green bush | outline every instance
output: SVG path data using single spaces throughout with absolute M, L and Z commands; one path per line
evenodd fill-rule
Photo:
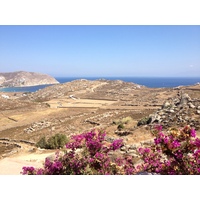
M 47 148 L 47 144 L 46 137 L 42 137 L 36 144 L 36 147 L 43 148 L 45 148 L 43 149 Z
M 68 137 L 67 139 L 66 135 L 62 134 L 55 134 L 55 135 L 51 137 L 46 141 L 46 138 L 44 137 L 41 138 L 36 144 L 37 147 L 48 149 L 54 149 L 63 148 L 66 143 L 68 142 Z
M 138 120 L 137 126 L 145 125 L 151 123 L 152 119 L 151 117 L 146 117 L 142 118 L 139 122 Z
M 133 120 L 130 116 L 126 117 L 121 120 L 121 123 L 126 124 L 127 124 Z
M 65 136 L 67 135 L 61 134 L 57 134 L 51 137 L 47 140 L 48 148 L 49 149 L 54 149 L 63 148 L 63 147 L 68 141 L 67 137 Z
M 113 124 L 117 125 L 122 124 L 127 124 L 133 120 L 130 116 L 126 117 L 125 117 L 121 119 L 114 120 L 113 123 Z

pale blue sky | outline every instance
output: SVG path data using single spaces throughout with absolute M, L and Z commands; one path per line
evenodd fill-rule
M 121 76 L 139 76 L 175 77 L 179 76 L 186 77 L 200 77 L 200 26 L 174 26 L 141 26 L 131 25 L 127 26 L 123 25 L 113 26 L 92 26 L 57 26 L 6 26 L 0 25 L 0 72 L 9 72 L 22 70 L 49 74 L 56 77 L 67 77 L 74 76 L 81 77 L 94 76 L 98 77 Z

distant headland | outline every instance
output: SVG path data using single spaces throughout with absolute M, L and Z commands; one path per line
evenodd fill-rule
M 55 84 L 59 83 L 56 79 L 50 76 L 50 75 L 33 72 L 19 71 L 14 72 L 0 73 L 0 87 L 18 87 L 35 86 L 40 85 Z

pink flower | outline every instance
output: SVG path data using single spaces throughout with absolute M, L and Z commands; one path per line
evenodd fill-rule
M 195 129 L 192 128 L 190 132 L 190 136 L 192 137 L 196 137 L 196 133 Z
M 198 138 L 197 137 L 194 143 L 197 147 L 200 147 L 200 139 Z
M 160 142 L 161 144 L 162 139 L 160 138 L 155 138 L 154 141 L 154 142 L 157 146 Z
M 114 140 L 110 147 L 110 149 L 114 150 L 114 151 L 120 148 L 123 144 L 122 145 L 123 141 L 122 139 L 117 139 L 119 140 Z
M 144 151 L 145 153 L 149 153 L 150 151 L 150 149 L 149 148 L 145 148 Z
M 166 136 L 164 139 L 164 144 L 167 144 L 169 140 Z
M 164 134 L 161 132 L 159 132 L 159 135 L 160 137 L 164 137 Z
M 155 125 L 155 129 L 159 131 L 163 130 L 162 129 L 162 126 L 160 125 Z
M 176 140 L 172 142 L 172 146 L 175 148 L 180 147 L 180 143 Z

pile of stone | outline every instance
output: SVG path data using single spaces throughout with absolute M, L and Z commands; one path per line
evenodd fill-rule
M 41 130 L 43 129 L 51 126 L 51 122 L 46 121 L 42 120 L 44 121 L 37 122 L 33 124 L 29 127 L 25 129 L 24 130 L 25 133 L 31 133 L 36 131 Z
M 134 132 L 127 130 L 116 130 L 115 133 L 116 135 L 121 136 L 126 136 L 131 134 Z
M 181 127 L 182 126 L 189 125 L 193 127 L 197 130 L 200 128 L 200 100 L 198 99 L 191 99 L 188 94 L 184 93 L 179 94 L 179 92 L 177 96 L 178 97 L 169 99 L 165 102 L 164 103 L 161 108 L 156 111 L 156 113 L 149 115 L 148 120 L 146 120 L 146 124 L 161 124 L 164 128 L 168 128 L 173 126 L 177 126 Z M 144 125 L 144 123 L 142 124 L 138 122 L 138 124 Z
M 148 147 L 154 144 L 154 139 L 148 139 L 150 140 L 145 140 L 139 143 L 129 144 L 131 145 L 126 144 L 120 148 L 120 150 L 123 154 L 125 153 L 134 157 L 139 157 L 138 150 L 141 147 Z
M 119 113 L 115 111 L 108 111 L 110 112 L 105 112 L 105 113 L 92 116 L 86 119 L 85 120 L 86 123 L 88 123 L 96 125 L 101 125 L 101 123 L 110 123 L 110 121 L 113 117 L 115 115 Z

